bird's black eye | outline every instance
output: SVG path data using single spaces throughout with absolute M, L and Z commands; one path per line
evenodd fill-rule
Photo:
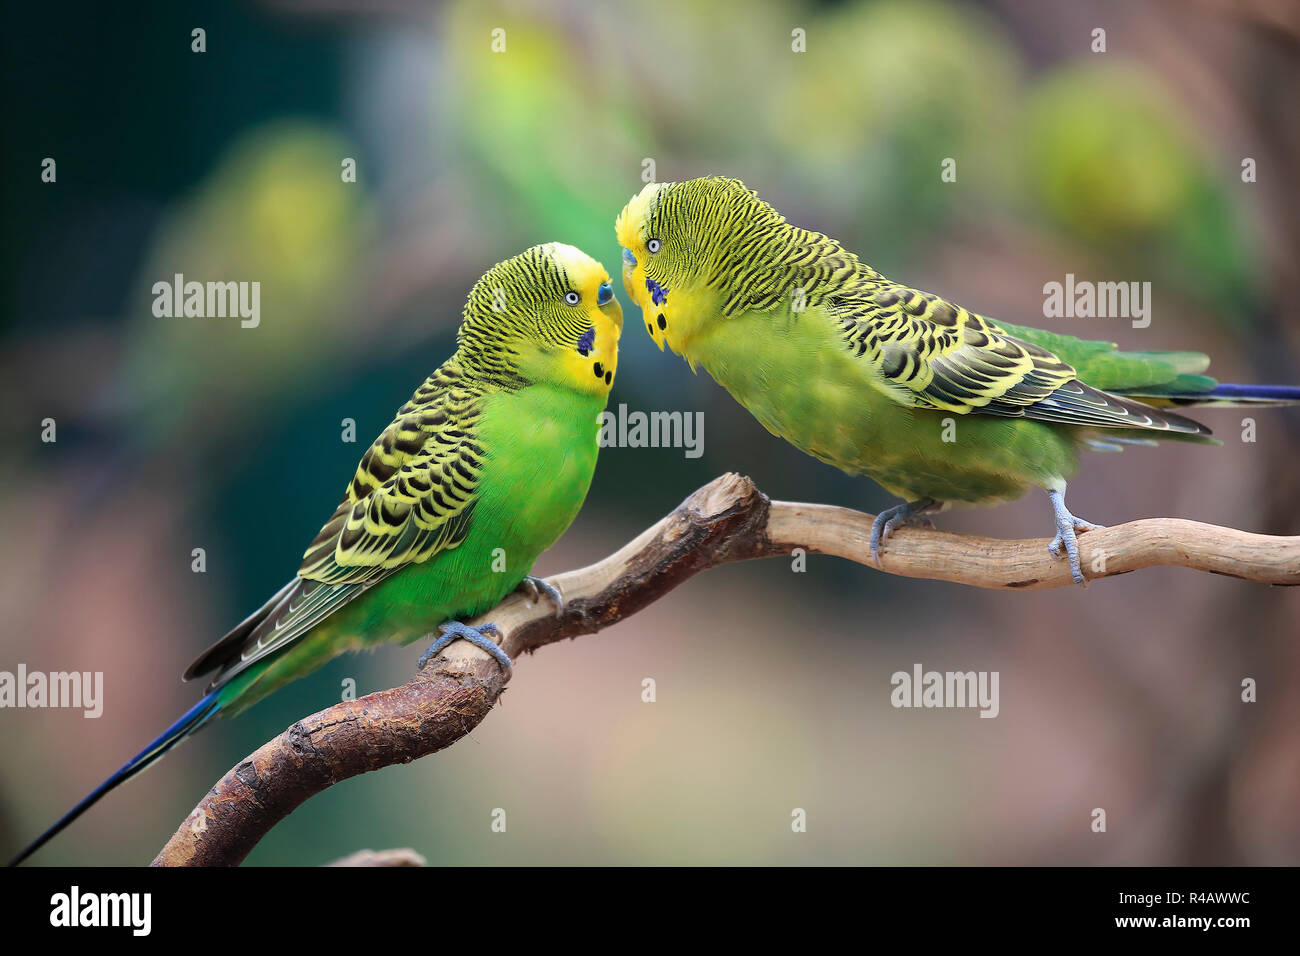
M 564 298 L 565 302 L 571 306 L 575 306 L 579 304 L 580 300 L 580 294 L 574 291 L 570 291 L 565 294 Z
M 662 244 L 660 240 L 656 238 L 647 240 L 646 247 L 649 253 L 654 254 L 658 253 L 662 247 Z

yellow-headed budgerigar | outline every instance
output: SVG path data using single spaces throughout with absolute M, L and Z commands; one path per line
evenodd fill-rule
M 616 373 L 622 314 L 603 266 L 571 245 L 539 245 L 490 269 L 470 291 L 454 354 L 423 383 L 363 456 L 337 509 L 307 549 L 300 568 L 286 586 L 197 660 L 185 674 L 187 679 L 215 671 L 206 695 L 197 705 L 41 836 L 13 862 L 20 862 L 116 786 L 133 777 L 214 716 L 237 713 L 276 689 L 343 653 L 439 633 L 420 665 L 452 641 L 462 637 L 490 652 L 507 670 L 512 663 L 491 637 L 493 626 L 471 627 L 459 621 L 489 610 L 522 583 L 543 588 L 558 605 L 560 594 L 529 574 L 538 555 L 556 541 L 577 515 L 592 480 L 598 452 L 599 419 Z
M 650 337 L 706 370 L 769 431 L 824 462 L 873 479 L 906 501 L 877 515 L 869 547 L 878 563 L 882 544 L 896 527 L 954 503 L 983 504 L 1016 499 L 1034 485 L 1047 491 L 1056 517 L 1052 553 L 1067 556 L 1074 581 L 1083 584 L 1076 533 L 1100 527 L 1076 518 L 1065 506 L 1066 481 L 1077 472 L 1079 449 L 1117 450 L 1124 444 L 1153 444 L 1152 438 L 1212 442 L 1207 427 L 1164 408 L 1216 404 L 1289 404 L 1300 400 L 1300 387 L 1223 385 L 1202 374 L 1210 359 L 1196 352 L 1120 352 L 1113 343 L 1085 340 L 984 318 L 940 297 L 886 279 L 829 236 L 793 226 L 738 180 L 712 177 L 677 183 L 650 183 L 624 207 L 616 222 L 627 292 L 641 307 Z

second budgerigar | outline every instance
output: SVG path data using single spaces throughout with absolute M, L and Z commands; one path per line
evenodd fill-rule
M 985 318 L 938 296 L 889 280 L 829 236 L 792 225 L 737 179 L 706 178 L 677 183 L 650 183 L 626 205 L 616 222 L 627 292 L 642 308 L 648 334 L 695 366 L 702 366 L 768 429 L 809 454 L 853 474 L 865 474 L 906 501 L 876 516 L 870 550 L 878 562 L 883 542 L 895 527 L 954 503 L 985 504 L 1017 498 L 1035 485 L 1049 493 L 1057 532 L 1051 551 L 1068 559 L 1074 580 L 1083 584 L 1076 533 L 1098 527 L 1073 516 L 1065 505 L 1066 483 L 1078 469 L 1081 449 L 1111 450 L 1168 439 L 1213 443 L 1205 426 L 1167 409 L 1183 405 L 1290 404 L 1300 400 L 1300 387 L 1223 385 L 1204 375 L 1209 357 L 1186 351 L 1121 352 L 1112 342 L 1089 341 Z

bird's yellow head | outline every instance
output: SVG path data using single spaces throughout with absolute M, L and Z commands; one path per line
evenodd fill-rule
M 783 224 L 783 218 L 738 180 L 710 177 L 675 183 L 650 183 L 628 202 L 616 220 L 616 233 L 622 249 L 624 286 L 631 299 L 641 307 L 646 329 L 661 350 L 666 345 L 692 362 L 691 341 L 724 313 L 727 303 L 726 281 L 735 264 L 731 262 L 736 237 Z
M 598 262 L 574 246 L 548 242 L 495 265 L 474 285 L 467 300 L 463 324 L 458 334 L 458 353 L 481 374 L 507 381 L 544 382 L 599 396 L 608 395 L 616 371 L 623 316 L 608 273 Z

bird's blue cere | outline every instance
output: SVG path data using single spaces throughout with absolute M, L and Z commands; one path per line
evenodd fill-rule
M 635 257 L 628 248 L 622 248 L 622 255 L 625 263 L 630 267 L 635 268 L 637 261 Z
M 597 305 L 605 305 L 613 299 L 613 291 L 611 283 L 605 282 L 599 286 L 598 290 Z

